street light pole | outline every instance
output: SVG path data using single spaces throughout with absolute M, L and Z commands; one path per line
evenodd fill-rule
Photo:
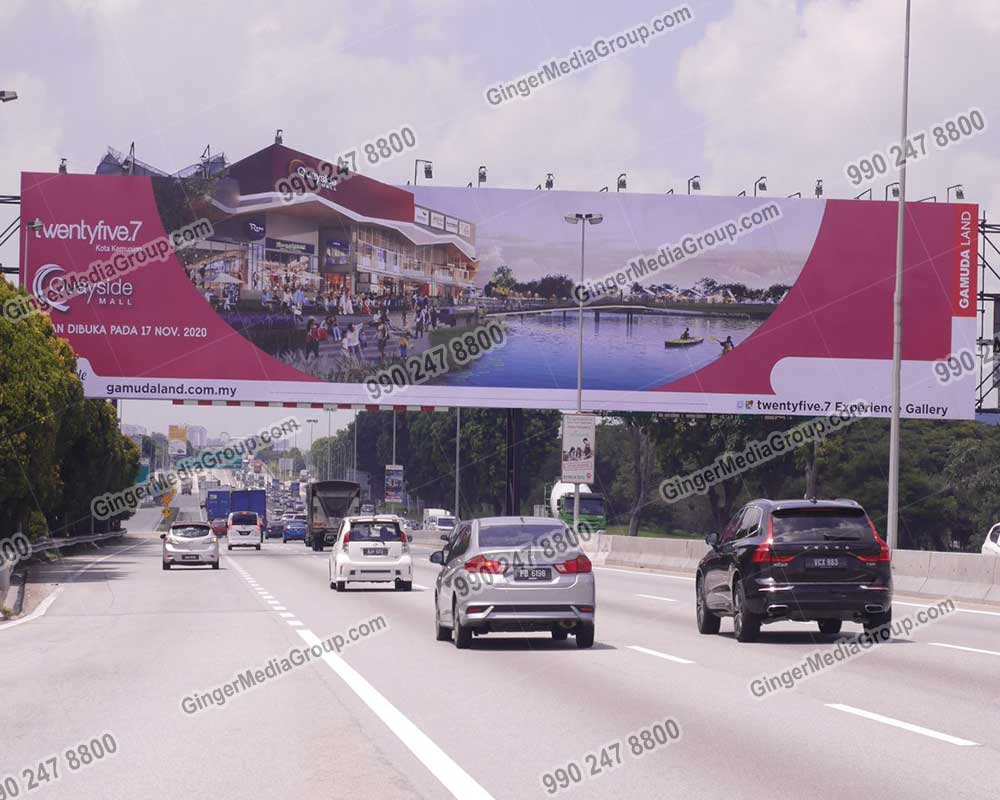
M 326 479 L 330 481 L 333 477 L 332 452 L 333 443 L 332 436 L 332 409 L 327 408 L 328 426 L 328 447 L 327 460 Z
M 598 213 L 578 213 L 565 215 L 564 219 L 571 224 L 582 224 L 581 235 L 581 255 L 579 288 L 576 293 L 578 302 L 578 336 L 576 412 L 582 414 L 583 337 L 583 288 L 585 284 L 585 233 L 588 224 L 594 225 L 599 224 L 603 221 L 603 215 Z M 574 533 L 578 532 L 580 492 L 580 483 L 574 483 L 574 508 L 573 525 Z
M 897 225 L 895 284 L 893 298 L 893 355 L 892 378 L 892 411 L 890 431 L 887 525 L 887 540 L 890 550 L 895 549 L 898 542 L 898 492 L 900 449 L 901 360 L 902 352 L 902 304 L 906 174 L 906 159 L 904 155 L 899 170 L 899 191 Z M 906 142 L 908 137 L 908 89 L 911 1 L 907 0 L 905 14 L 901 131 L 900 142 Z
M 392 414 L 392 464 L 396 466 L 396 411 L 394 407 Z
M 455 456 L 455 483 L 454 494 L 455 498 L 454 511 L 454 516 L 457 521 L 460 517 L 459 510 L 460 495 L 459 490 L 460 484 L 459 480 L 460 472 L 460 454 L 461 408 L 456 406 L 456 433 Z

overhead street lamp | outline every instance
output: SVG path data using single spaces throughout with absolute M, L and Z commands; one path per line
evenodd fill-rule
M 0 102 L 6 103 L 14 100 L 18 99 L 18 95 L 16 91 L 4 90 L 0 90 Z
M 616 191 L 621 191 L 627 188 L 626 179 L 626 173 L 620 173 L 617 178 L 617 182 Z
M 424 159 L 415 159 L 414 164 L 414 175 L 413 184 L 417 186 L 417 173 L 418 165 L 422 163 L 424 164 L 424 169 L 423 171 L 425 179 L 432 179 L 433 175 L 432 162 Z
M 693 190 L 696 191 L 701 191 L 700 175 L 695 175 L 688 179 L 687 184 L 687 194 L 691 194 Z
M 955 190 L 955 196 L 957 200 L 963 200 L 965 199 L 963 186 L 961 184 L 957 184 L 952 186 L 947 187 L 947 202 L 950 202 L 950 199 L 952 190 Z
M 758 188 L 761 192 L 767 191 L 766 176 L 762 176 L 754 183 L 754 196 L 756 197 L 758 192 Z
M 888 201 L 891 193 L 892 198 L 895 199 L 899 197 L 900 193 L 900 186 L 899 182 L 894 182 L 889 184 L 885 188 L 885 200 Z
M 579 290 L 575 292 L 578 302 L 578 343 L 577 366 L 577 413 L 582 413 L 582 381 L 583 359 L 583 289 L 585 282 L 585 235 L 587 226 L 600 224 L 603 220 L 602 213 L 569 213 L 564 216 L 566 222 L 574 225 L 582 223 L 581 230 L 581 257 Z M 578 532 L 580 491 L 579 484 L 575 484 L 574 501 L 574 514 L 573 521 L 574 533 Z
M 817 179 L 814 191 L 816 197 L 818 198 L 823 195 L 823 179 Z
M 487 169 L 485 165 L 481 165 L 478 167 L 477 180 L 477 189 L 483 183 L 487 182 Z

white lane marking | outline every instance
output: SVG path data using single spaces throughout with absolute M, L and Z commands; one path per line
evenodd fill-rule
M 987 611 L 963 608 L 956 606 L 955 611 L 966 613 L 1000 617 L 1000 612 Z M 925 604 L 911 603 L 893 600 L 893 605 L 908 606 L 922 608 L 931 608 L 933 605 Z
M 412 587 L 417 589 L 420 590 L 427 590 L 430 588 L 428 587 L 420 584 L 414 583 L 413 582 Z
M 287 619 L 286 621 L 288 625 L 295 627 L 302 627 L 303 623 L 295 619 Z
M 492 796 L 420 729 L 391 703 L 360 674 L 337 654 L 324 652 L 321 658 L 382 721 L 445 787 L 453 796 L 462 800 L 493 800 Z M 307 629 L 296 631 L 309 646 L 320 644 L 321 639 Z
M 0 624 L 0 630 L 12 628 L 42 616 L 46 613 L 68 583 L 74 582 L 77 576 L 104 561 L 139 546 L 141 542 L 107 555 L 87 565 L 73 573 L 64 583 L 60 583 L 52 593 L 46 598 L 27 616 L 7 623 Z
M 1000 652 L 983 649 L 975 648 L 944 643 L 933 642 L 929 642 L 928 645 L 975 653 L 991 655 L 1000 657 Z
M 278 614 L 283 618 L 290 619 L 294 618 L 295 614 L 285 611 Z
M 627 648 L 633 650 L 680 664 L 692 664 L 696 662 L 690 660 L 674 656 L 658 651 L 646 648 L 641 646 L 629 645 Z
M 847 705 L 841 704 L 824 704 L 828 707 L 915 733 L 919 734 L 958 746 L 981 746 L 979 743 L 953 736 L 910 723 Z
M 285 606 L 279 605 L 274 605 L 272 610 L 277 611 L 285 611 L 287 610 Z
M 278 606 L 280 605 L 280 601 L 274 600 L 268 600 L 267 603 L 272 606 Z
M 694 576 L 684 576 L 662 573 L 653 572 L 644 570 L 633 570 L 616 568 L 612 568 L 601 566 L 596 566 L 592 569 L 624 573 L 629 574 L 680 580 L 691 581 L 695 580 Z
M 676 599 L 672 598 L 658 596 L 646 594 L 637 593 L 636 596 L 651 599 L 664 601 L 669 602 L 678 602 Z

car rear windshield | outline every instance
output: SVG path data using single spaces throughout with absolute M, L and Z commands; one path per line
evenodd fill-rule
M 455 519 L 453 518 L 442 517 L 437 520 L 437 526 L 444 528 L 450 528 L 454 527 L 455 523 Z
M 184 538 L 193 538 L 204 537 L 210 535 L 211 531 L 208 526 L 196 525 L 191 526 L 177 527 L 171 527 L 171 535 Z
M 350 540 L 355 541 L 365 540 L 386 542 L 401 541 L 401 534 L 398 525 L 394 522 L 356 522 L 351 525 Z
M 232 525 L 256 525 L 258 521 L 256 513 L 234 513 L 232 517 Z
M 778 543 L 816 543 L 834 541 L 858 541 L 868 543 L 874 542 L 874 536 L 865 513 L 862 509 L 817 509 L 803 508 L 779 510 L 773 514 L 773 542 Z
M 545 546 L 545 540 L 552 544 L 554 535 L 562 534 L 564 541 L 571 542 L 571 535 L 566 527 L 561 525 L 534 525 L 500 524 L 479 527 L 478 543 L 480 548 L 503 547 L 518 547 L 529 545 Z

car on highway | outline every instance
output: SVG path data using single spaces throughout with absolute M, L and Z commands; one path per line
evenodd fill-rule
M 275 538 L 283 538 L 284 530 L 286 520 L 276 517 L 269 520 L 267 524 L 266 538 L 270 539 Z
M 211 526 L 212 532 L 218 536 L 225 535 L 227 531 L 228 523 L 226 518 L 220 518 L 222 517 L 211 520 Z
M 444 549 L 431 554 L 430 561 L 441 566 L 434 592 L 436 637 L 440 641 L 452 640 L 458 649 L 470 648 L 473 637 L 494 632 L 548 631 L 554 640 L 564 640 L 572 633 L 578 648 L 589 648 L 594 644 L 596 596 L 592 564 L 569 529 L 562 521 L 545 517 L 492 517 L 460 522 Z
M 306 540 L 307 526 L 306 521 L 299 519 L 291 519 L 283 522 L 282 542 L 285 543 L 290 540 Z
M 756 499 L 739 509 L 721 533 L 706 536 L 710 551 L 700 560 L 695 577 L 696 622 L 700 634 L 718 634 L 722 617 L 733 617 L 735 637 L 740 642 L 756 641 L 762 625 L 782 621 L 817 622 L 821 634 L 839 634 L 844 620 L 861 623 L 869 634 L 892 621 L 891 552 L 862 507 L 852 500 L 782 500 Z
M 344 518 L 329 557 L 329 581 L 331 590 L 343 591 L 352 583 L 392 583 L 397 591 L 410 591 L 412 587 L 412 562 L 407 538 L 394 516 L 370 515 L 358 515 Z
M 259 552 L 263 539 L 262 523 L 257 513 L 252 511 L 241 511 L 231 513 L 228 518 L 227 527 L 227 549 L 231 550 L 235 547 L 254 547 Z
M 180 522 L 172 524 L 167 532 L 160 535 L 162 541 L 162 570 L 168 570 L 173 566 L 196 566 L 210 564 L 214 570 L 220 567 L 220 554 L 218 537 L 207 522 Z
M 1000 556 L 1000 523 L 992 526 L 984 540 L 981 551 L 985 555 Z

